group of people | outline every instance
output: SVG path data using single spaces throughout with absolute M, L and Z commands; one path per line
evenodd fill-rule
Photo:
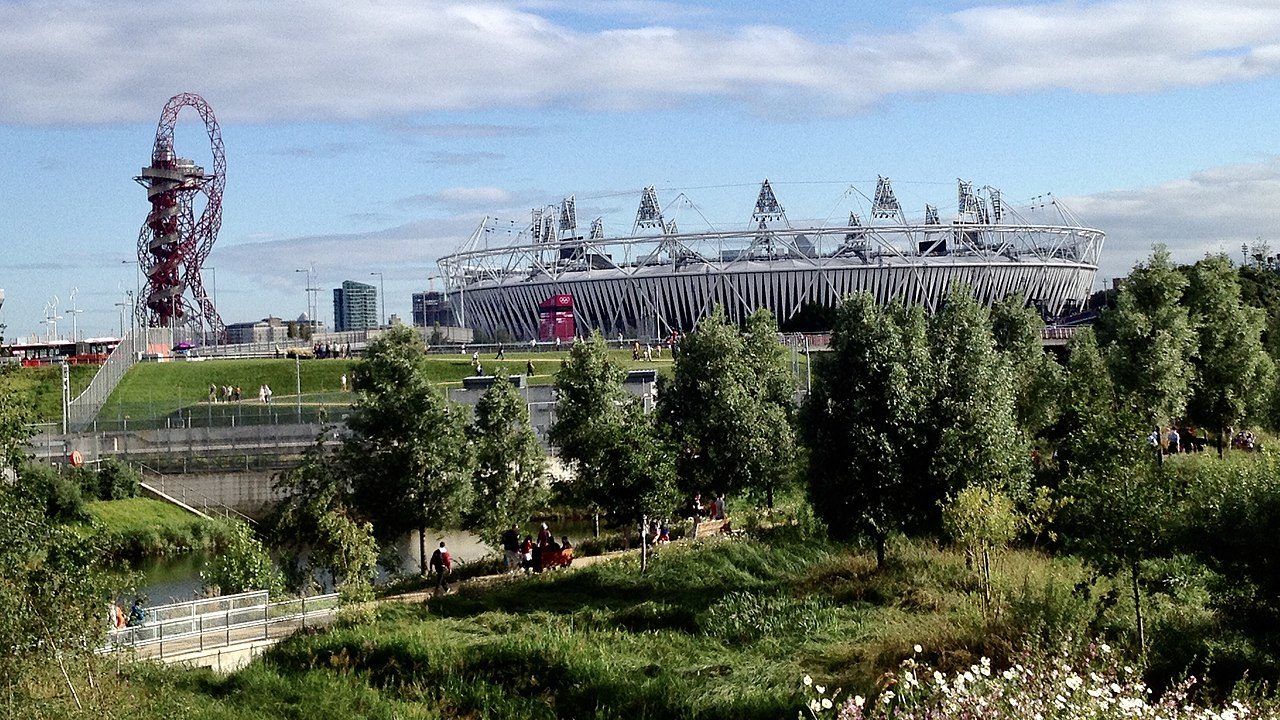
M 120 629 L 142 625 L 145 621 L 144 600 L 140 597 L 136 597 L 130 609 L 127 614 L 119 603 L 113 598 L 109 606 L 110 624 L 116 629 Z
M 344 345 L 329 343 L 317 343 L 312 346 L 314 357 L 319 359 L 340 358 L 351 358 L 351 347 L 349 343 Z
M 1163 455 L 1200 452 L 1206 448 L 1207 438 L 1197 434 L 1197 429 L 1193 426 L 1185 425 L 1180 428 L 1175 424 L 1170 424 L 1166 429 L 1157 426 L 1148 437 L 1148 443 L 1152 448 L 1156 448 Z
M 219 386 L 215 384 L 209 385 L 208 399 L 210 403 L 225 402 L 239 402 L 242 398 L 241 388 L 237 386 Z
M 550 567 L 568 565 L 572 558 L 573 546 L 566 535 L 561 535 L 561 541 L 557 543 L 547 524 L 543 521 L 536 539 L 527 533 L 521 541 L 519 526 L 514 524 L 502 534 L 501 541 L 504 553 L 504 565 L 507 573 L 526 572 L 540 572 L 546 567 Z
M 632 357 L 633 361 L 638 361 L 642 359 L 647 362 L 652 362 L 655 357 L 661 358 L 661 344 L 655 349 L 653 345 L 647 344 L 642 348 L 638 341 L 633 344 L 632 353 Z
M 1231 447 L 1234 449 L 1250 451 L 1261 450 L 1261 447 L 1257 437 L 1252 431 L 1243 430 L 1237 432 L 1232 436 Z
M 210 384 L 208 394 L 209 403 L 226 402 L 240 402 L 242 398 L 242 389 L 238 386 L 219 386 L 215 384 Z M 259 403 L 270 404 L 273 394 L 269 385 L 263 384 L 259 387 L 258 396 Z

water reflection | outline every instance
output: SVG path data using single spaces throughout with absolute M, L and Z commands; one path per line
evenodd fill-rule
M 204 553 L 190 553 L 182 555 L 142 559 L 131 564 L 129 569 L 139 574 L 138 590 L 150 606 L 191 600 L 205 595 L 200 575 L 211 555 Z M 443 539 L 455 561 L 463 564 L 477 560 L 494 552 L 475 535 L 464 531 L 444 531 L 428 530 L 425 537 L 428 557 Z M 392 545 L 397 561 L 397 568 L 380 568 L 379 581 L 386 581 L 396 574 L 418 574 L 420 564 L 418 533 L 413 531 Z M 317 583 L 327 591 L 332 588 L 328 579 L 317 575 Z

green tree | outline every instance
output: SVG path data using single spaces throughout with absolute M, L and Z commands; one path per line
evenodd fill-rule
M 720 306 L 681 339 L 671 382 L 660 381 L 658 414 L 676 449 L 676 470 L 685 491 L 722 490 L 733 492 L 762 492 L 770 505 L 778 480 L 789 476 L 794 457 L 794 440 L 791 381 L 773 317 L 763 310 L 750 317 L 747 336 L 729 323 Z
M 767 507 L 773 509 L 775 490 L 795 476 L 797 433 L 796 392 L 795 381 L 789 366 L 786 348 L 779 342 L 777 320 L 767 309 L 761 308 L 748 317 L 744 331 L 745 355 L 748 367 L 754 376 L 749 390 L 759 407 L 760 419 L 763 429 L 764 453 L 760 458 L 762 466 L 759 483 L 763 485 Z
M 1146 633 L 1141 576 L 1142 562 L 1159 556 L 1167 550 L 1168 542 L 1176 526 L 1181 489 L 1156 461 L 1141 438 L 1113 434 L 1105 450 L 1100 446 L 1088 465 L 1071 474 L 1062 486 L 1063 493 L 1070 498 L 1061 515 L 1068 546 L 1105 572 L 1127 574 L 1132 596 L 1139 651 L 1146 653 Z
M 1167 248 L 1158 244 L 1148 262 L 1136 266 L 1121 287 L 1115 308 L 1103 312 L 1100 325 L 1100 337 L 1105 347 L 1112 378 L 1123 403 L 1133 409 L 1135 418 L 1142 426 L 1153 427 L 1182 416 L 1191 392 L 1194 369 L 1191 363 L 1196 353 L 1197 338 L 1186 308 L 1182 301 L 1188 279 L 1172 265 Z
M 568 488 L 569 499 L 598 512 L 604 509 L 608 500 L 608 488 L 604 481 L 612 458 L 608 455 L 613 443 L 614 428 L 619 423 L 618 414 L 627 397 L 622 384 L 626 371 L 610 359 L 606 343 L 598 331 L 586 340 L 574 344 L 554 377 L 557 394 L 556 416 L 549 431 L 549 440 L 559 449 L 561 458 L 573 468 L 574 474 Z
M 889 534 L 921 525 L 928 507 L 938 499 L 912 471 L 920 467 L 917 456 L 927 453 L 919 433 L 927 414 L 929 391 L 927 348 L 923 339 L 923 321 L 919 310 L 881 311 L 870 294 L 850 297 L 840 306 L 833 331 L 830 354 L 815 359 L 813 391 L 805 403 L 802 414 L 803 436 L 809 451 L 808 492 L 816 513 L 825 521 L 832 536 L 844 539 L 861 534 L 870 537 L 875 544 L 878 565 L 883 565 Z
M 1134 422 L 1121 419 L 1117 395 L 1111 381 L 1107 364 L 1092 329 L 1083 328 L 1074 335 L 1068 345 L 1068 358 L 1060 403 L 1061 413 L 1051 435 L 1059 441 L 1058 458 L 1062 475 L 1080 472 L 1091 462 L 1098 459 L 1106 452 L 1117 435 L 1132 430 Z
M 1214 255 L 1198 262 L 1190 268 L 1190 280 L 1184 295 L 1198 339 L 1198 352 L 1193 360 L 1196 380 L 1188 406 L 1189 415 L 1198 423 L 1219 432 L 1219 455 L 1223 452 L 1229 440 L 1229 429 L 1248 418 L 1260 415 L 1269 396 L 1275 367 L 1265 351 L 1261 340 L 1265 321 L 1264 312 L 1243 303 L 1238 275 L 1225 255 Z
M 513 384 L 500 379 L 486 391 L 477 404 L 469 433 L 476 461 L 473 475 L 474 501 L 468 517 L 468 526 L 491 543 L 497 543 L 502 532 L 514 522 L 525 522 L 535 510 L 545 504 L 547 495 L 545 454 L 530 424 L 528 410 L 525 400 Z
M 351 479 L 354 501 L 363 515 L 372 520 L 376 534 L 384 540 L 398 538 L 411 531 L 418 530 L 422 573 L 427 572 L 426 529 L 457 527 L 471 497 L 471 460 L 465 432 L 465 411 L 449 403 L 441 391 L 431 385 L 424 365 L 425 353 L 421 338 L 413 328 L 399 327 L 389 330 L 369 345 L 364 358 L 352 368 L 352 385 L 358 396 L 347 424 L 350 433 L 342 444 L 343 466 Z
M 993 335 L 997 349 L 1004 355 L 1012 371 L 1015 416 L 1018 424 L 1028 438 L 1040 437 L 1057 419 L 1063 378 L 1062 369 L 1044 349 L 1041 337 L 1044 323 L 1039 314 L 1027 306 L 1022 295 L 1011 295 L 994 304 L 990 310 Z
M 981 483 L 1006 492 L 1017 501 L 1025 500 L 1030 473 L 1028 448 L 1014 416 L 1014 402 L 1008 360 L 996 351 L 988 314 L 973 298 L 966 287 L 952 289 L 944 306 L 932 321 L 933 361 L 938 371 L 934 379 L 935 399 L 933 410 L 933 425 L 938 435 L 929 471 L 942 496 L 954 495 L 967 486 Z
M 265 590 L 276 594 L 283 590 L 283 579 L 262 542 L 258 539 L 249 525 L 239 521 L 228 521 L 227 543 L 223 550 L 212 557 L 201 574 L 202 581 L 207 588 L 216 589 L 219 594 L 231 594 L 255 590 Z
M 292 552 L 294 559 L 291 583 L 302 590 L 311 585 L 314 568 L 328 572 L 336 588 L 356 600 L 367 596 L 376 575 L 377 547 L 371 524 L 355 519 L 350 500 L 350 489 L 341 468 L 326 447 L 323 432 L 313 446 L 307 450 L 299 466 L 277 477 L 275 487 L 282 498 L 275 511 L 272 524 L 277 545 Z
M 621 384 L 626 372 L 611 360 L 603 337 L 597 331 L 586 341 L 575 343 L 556 375 L 558 398 L 556 419 L 550 431 L 550 439 L 560 450 L 560 456 L 573 467 L 574 477 L 568 489 L 570 500 L 596 510 L 608 512 L 615 524 L 629 523 L 645 515 L 657 515 L 671 511 L 675 500 L 671 455 L 656 431 L 651 417 L 645 414 L 638 398 L 628 395 Z
M 947 533 L 978 564 L 983 601 L 984 612 L 990 613 L 992 606 L 991 554 L 1009 544 L 1016 536 L 1021 521 L 1012 501 L 1002 493 L 976 484 L 962 490 L 945 505 L 943 512 L 943 525 Z

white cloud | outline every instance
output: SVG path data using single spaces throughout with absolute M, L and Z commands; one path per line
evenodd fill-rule
M 1167 245 L 1176 261 L 1193 262 L 1208 253 L 1226 252 L 1239 262 L 1241 244 L 1253 245 L 1259 238 L 1280 249 L 1280 238 L 1276 237 L 1280 190 L 1280 157 L 1272 157 L 1258 162 L 1217 167 L 1199 172 L 1188 177 L 1138 189 L 1114 191 L 1067 199 L 1065 203 L 1085 224 L 1105 231 L 1108 235 L 1100 263 L 1100 278 L 1120 277 L 1127 274 L 1133 264 L 1147 257 L 1156 242 Z
M 488 0 L 475 2 L 399 0 L 355 3 L 326 0 L 268 3 L 233 0 L 211 3 L 54 0 L 0 3 L 0 122 L 34 124 L 152 121 L 166 96 L 181 89 L 204 93 L 223 118 L 235 121 L 388 117 L 431 111 L 505 107 L 639 108 L 707 96 L 735 99 L 768 113 L 783 102 L 800 101 L 819 112 L 855 112 L 893 94 L 927 92 L 1008 93 L 1060 88 L 1099 93 L 1140 92 L 1251 79 L 1280 72 L 1280 5 L 1269 0 L 1117 0 L 988 6 L 935 16 L 906 32 L 855 35 L 842 42 L 822 42 L 785 28 L 741 25 L 717 31 L 648 25 L 583 32 L 538 14 L 539 7 Z M 507 132 L 505 127 L 438 126 L 428 133 Z

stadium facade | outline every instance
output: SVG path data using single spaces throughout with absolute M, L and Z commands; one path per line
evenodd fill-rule
M 763 306 L 785 321 L 809 305 L 834 306 L 851 293 L 870 292 L 882 304 L 898 299 L 935 311 L 952 286 L 966 285 L 986 305 L 1018 292 L 1050 318 L 1080 309 L 1091 293 L 1105 233 L 1082 225 L 1050 195 L 1037 198 L 1029 207 L 1054 213 L 1053 224 L 1030 223 L 994 189 L 960 181 L 956 214 L 943 224 L 937 207 L 926 205 L 923 219 L 908 221 L 888 179 L 880 177 L 865 217 L 851 212 L 847 223 L 791 225 L 768 180 L 762 184 L 750 224 L 743 229 L 682 232 L 665 217 L 653 186 L 644 189 L 631 234 L 606 238 L 599 218 L 580 232 L 572 195 L 558 205 L 534 210 L 528 227 L 503 234 L 504 222 L 487 218 L 459 250 L 438 260 L 449 300 L 460 323 L 481 332 L 527 339 L 547 334 L 548 299 L 570 297 L 578 335 L 594 329 L 636 337 L 658 337 L 689 329 L 720 304 L 736 322 Z

